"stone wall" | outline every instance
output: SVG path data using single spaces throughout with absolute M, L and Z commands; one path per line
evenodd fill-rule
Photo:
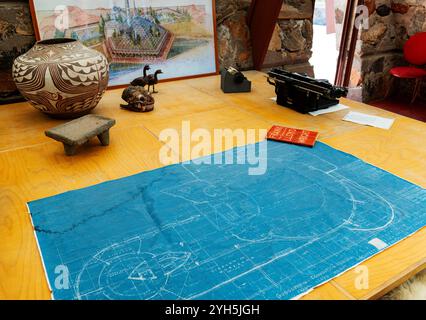
M 225 68 L 231 66 L 239 68 L 244 70 L 253 68 L 252 54 L 252 50 L 250 38 L 250 32 L 246 20 L 247 14 L 251 0 L 216 0 L 217 29 L 218 43 L 218 55 L 220 67 Z
M 396 45 L 399 50 L 402 51 L 404 44 L 408 39 L 411 36 L 418 32 L 426 31 L 426 0 L 392 0 L 392 10 L 394 13 L 396 36 Z M 414 86 L 414 81 L 406 81 L 402 83 L 399 80 L 397 92 L 407 97 L 411 97 Z M 426 98 L 426 83 L 423 83 L 423 90 L 421 90 L 421 98 Z M 401 65 L 407 64 L 403 58 L 401 53 L 401 57 L 397 64 Z
M 369 14 L 369 28 L 361 31 L 360 35 L 361 45 L 359 54 L 361 58 L 361 74 L 363 89 L 363 101 L 367 102 L 372 100 L 384 98 L 390 84 L 390 79 L 389 70 L 401 61 L 401 55 L 396 44 L 396 30 L 394 16 L 392 9 L 392 0 L 366 0 L 365 3 L 368 8 Z
M 369 8 L 370 16 L 369 20 L 370 28 L 362 31 L 360 38 L 362 42 L 361 52 L 362 64 L 361 71 L 363 82 L 363 100 L 368 101 L 383 98 L 391 85 L 389 70 L 393 67 L 407 64 L 404 59 L 402 51 L 404 44 L 409 37 L 420 31 L 426 31 L 426 0 L 366 0 L 366 4 Z M 403 96 L 409 96 L 413 89 L 414 81 L 399 81 L 398 93 Z
M 313 73 L 312 66 L 308 63 L 312 55 L 313 33 L 313 9 L 314 7 L 313 0 L 284 0 L 278 21 L 271 41 L 265 63 L 266 66 L 271 65 L 285 65 L 289 69 Z
M 313 5 L 312 0 L 284 0 L 278 23 L 279 31 L 279 35 L 281 42 L 281 48 L 277 50 L 281 53 L 284 62 L 287 64 L 303 63 L 309 61 L 312 55 L 313 29 L 313 25 L 312 21 L 313 15 Z
M 411 36 L 418 32 L 426 30 L 426 0 L 392 0 L 392 11 L 394 12 L 394 16 L 397 40 L 397 47 L 402 48 L 406 40 Z
M 281 12 L 272 38 L 267 56 L 265 60 L 265 64 L 280 65 L 293 65 L 295 68 L 309 66 L 308 62 L 312 54 L 313 27 L 312 23 L 313 13 L 313 0 L 284 0 Z M 246 22 L 246 18 L 251 0 L 216 0 L 217 24 L 219 60 L 221 68 L 229 66 L 233 66 L 245 69 L 253 69 L 252 52 L 249 29 Z

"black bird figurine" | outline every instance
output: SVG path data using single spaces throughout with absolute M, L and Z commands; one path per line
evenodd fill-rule
M 148 93 L 150 90 L 151 85 L 153 88 L 152 94 L 153 93 L 157 93 L 159 92 L 155 91 L 155 86 L 158 82 L 158 74 L 162 74 L 163 73 L 162 70 L 157 70 L 154 75 L 148 75 L 146 78 L 148 86 Z
M 150 66 L 149 65 L 145 65 L 143 71 L 143 77 L 139 77 L 135 79 L 131 82 L 131 86 L 138 86 L 145 87 L 148 83 L 147 76 L 148 78 L 147 71 L 150 70 Z

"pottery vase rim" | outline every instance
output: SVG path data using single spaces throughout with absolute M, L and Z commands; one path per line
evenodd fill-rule
M 75 43 L 81 43 L 78 40 L 70 38 L 54 38 L 50 39 L 46 39 L 38 41 L 34 44 L 38 45 L 47 46 L 52 46 L 68 44 Z
M 70 38 L 54 38 L 37 41 L 30 50 L 17 58 L 17 61 L 23 61 L 28 64 L 34 65 L 53 64 L 59 64 L 85 60 L 86 59 L 98 59 L 102 54 L 102 53 L 87 47 L 78 40 Z

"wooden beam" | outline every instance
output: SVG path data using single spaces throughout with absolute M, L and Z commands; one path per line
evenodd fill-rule
M 256 70 L 261 70 L 274 30 L 277 21 L 279 16 L 282 5 L 282 0 L 270 0 L 266 1 L 258 0 L 252 0 L 247 19 L 248 25 L 251 33 L 251 37 L 253 52 L 253 62 Z
M 355 24 L 357 6 L 364 4 L 364 0 L 348 0 L 344 19 L 342 35 L 339 53 L 337 69 L 335 81 L 335 85 L 345 86 L 349 86 L 350 79 L 356 47 L 356 44 L 358 36 L 358 29 Z

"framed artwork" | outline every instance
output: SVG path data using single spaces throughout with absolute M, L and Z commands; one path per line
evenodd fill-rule
M 214 0 L 48 0 L 30 0 L 30 3 L 37 39 L 42 40 L 54 38 L 72 38 L 77 39 L 87 46 L 102 52 L 107 58 L 110 63 L 110 87 L 116 87 L 128 85 L 133 79 L 143 76 L 144 66 L 149 63 L 152 74 L 157 70 L 163 70 L 161 80 L 187 78 L 214 74 L 218 73 L 217 60 L 217 51 L 215 5 Z
M 20 94 L 14 83 L 12 76 L 12 66 L 15 58 L 29 50 L 35 44 L 35 36 L 32 23 L 28 1 L 0 1 L 0 104 L 6 104 L 25 100 Z

